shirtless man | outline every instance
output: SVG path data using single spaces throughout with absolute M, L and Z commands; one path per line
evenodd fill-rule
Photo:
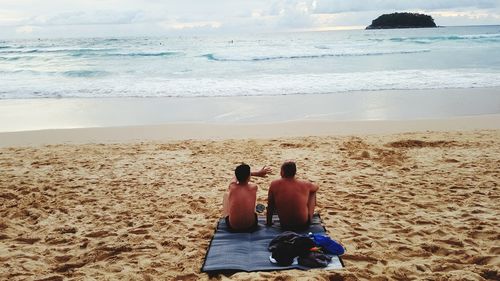
M 299 230 L 307 228 L 312 219 L 316 202 L 316 194 L 318 187 L 310 182 L 299 180 L 295 178 L 296 170 L 296 164 L 292 161 L 285 161 L 282 166 L 280 174 L 282 178 L 272 182 L 269 189 L 268 197 L 267 220 L 267 225 L 272 225 L 272 217 L 275 210 L 277 211 L 282 229 Z
M 251 231 L 255 229 L 257 225 L 257 216 L 255 212 L 256 194 L 258 188 L 256 184 L 250 182 L 250 177 L 252 176 L 265 177 L 272 170 L 268 167 L 263 167 L 259 172 L 251 172 L 250 167 L 246 164 L 240 164 L 235 170 L 235 176 L 229 185 L 228 192 L 224 195 L 223 204 L 223 211 L 227 226 L 232 230 L 242 232 Z

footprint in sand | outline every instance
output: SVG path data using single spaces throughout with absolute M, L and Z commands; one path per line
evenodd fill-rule
M 463 242 L 457 239 L 449 238 L 451 239 L 440 239 L 434 241 L 441 242 L 454 246 L 462 248 L 464 246 Z
M 64 279 L 64 277 L 57 275 L 52 275 L 54 276 L 45 277 L 47 278 L 36 279 L 33 281 L 63 281 Z
M 131 247 L 122 245 L 120 246 L 106 246 L 100 247 L 96 249 L 97 255 L 95 259 L 97 261 L 101 261 L 120 254 L 124 252 L 131 252 L 133 249 Z
M 496 256 L 475 256 L 470 259 L 469 263 L 473 264 L 482 265 L 492 265 L 499 264 L 500 262 L 500 257 Z
M 147 229 L 139 228 L 140 229 L 136 229 L 128 231 L 130 233 L 138 235 L 142 234 L 146 234 L 149 233 Z
M 81 262 L 79 263 L 67 263 L 60 266 L 55 267 L 54 270 L 54 271 L 64 273 L 62 272 L 67 272 L 72 270 L 78 268 L 85 266 L 86 263 Z
M 93 238 L 102 237 L 113 236 L 117 236 L 117 234 L 115 233 L 103 230 L 101 231 L 92 232 L 90 233 L 85 235 L 85 237 Z
M 30 244 L 33 244 L 41 240 L 41 238 L 35 237 L 19 237 L 14 240 L 22 243 Z
M 55 256 L 54 258 L 56 262 L 60 263 L 64 263 L 68 261 L 74 257 L 71 255 L 63 255 L 61 256 Z
M 362 261 L 371 263 L 375 263 L 379 260 L 375 258 L 370 256 L 358 254 L 345 254 L 341 257 L 346 260 Z

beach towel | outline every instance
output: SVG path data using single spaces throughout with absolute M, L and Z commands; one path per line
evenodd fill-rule
M 254 271 L 273 271 L 291 269 L 301 269 L 306 270 L 311 268 L 300 265 L 296 262 L 289 266 L 280 266 L 270 262 L 270 257 L 271 253 L 268 250 L 268 245 L 273 238 L 283 232 L 279 225 L 279 220 L 276 215 L 273 219 L 274 224 L 270 227 L 265 226 L 265 217 L 259 217 L 259 226 L 257 230 L 251 233 L 234 233 L 229 231 L 226 226 L 224 218 L 219 220 L 215 233 L 209 245 L 201 271 L 212 274 L 221 273 L 229 273 L 241 271 L 251 272 Z M 320 216 L 315 214 L 309 228 L 303 231 L 296 232 L 300 234 L 314 233 L 325 234 L 326 229 L 322 226 L 322 222 Z M 333 256 L 332 261 L 323 270 L 341 269 L 343 266 L 341 258 L 337 256 Z

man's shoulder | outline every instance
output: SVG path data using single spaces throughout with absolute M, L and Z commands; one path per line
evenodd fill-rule
M 276 179 L 271 182 L 270 187 L 282 185 L 284 181 L 284 180 L 280 178 L 281 179 Z
M 302 180 L 301 183 L 305 186 L 309 187 L 310 189 L 314 191 L 318 189 L 319 189 L 317 185 L 310 181 L 306 180 Z
M 274 184 L 276 184 L 282 181 L 282 179 L 276 179 L 271 181 L 271 185 Z
M 300 179 L 302 180 L 297 180 L 298 182 L 304 185 L 314 185 L 313 183 L 307 180 L 304 180 Z
M 315 184 L 312 182 L 307 180 L 297 179 L 296 182 L 299 186 L 306 187 L 310 189 L 317 189 Z

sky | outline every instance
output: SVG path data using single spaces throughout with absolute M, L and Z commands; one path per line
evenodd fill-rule
M 489 25 L 500 24 L 500 0 L 329 0 L 152 0 L 0 0 L 0 38 L 74 37 L 127 36 L 150 36 L 257 33 L 364 28 L 380 14 L 396 12 L 420 12 L 433 16 L 437 25 L 443 26 L 464 25 Z

